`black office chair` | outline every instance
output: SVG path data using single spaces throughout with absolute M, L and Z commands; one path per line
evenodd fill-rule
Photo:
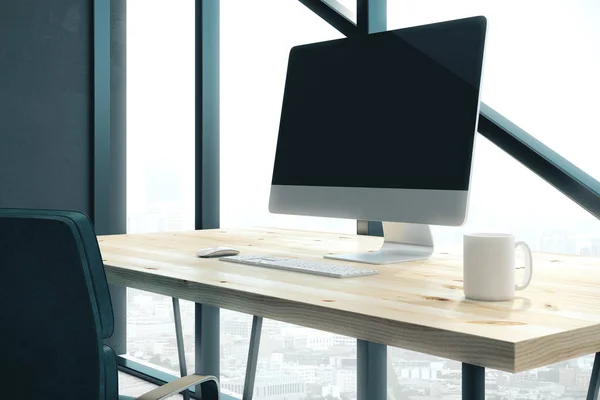
M 98 243 L 90 220 L 83 213 L 63 211 L 0 209 L 0 360 L 3 372 L 0 376 L 0 399 L 96 399 L 101 400 L 134 399 L 127 396 L 119 396 L 116 356 L 111 348 L 103 344 L 103 339 L 109 338 L 113 331 L 113 315 L 111 301 Z M 218 399 L 219 391 L 217 379 L 211 376 L 189 375 L 151 391 L 137 398 L 142 400 L 164 399 L 195 385 L 202 385 L 203 398 Z

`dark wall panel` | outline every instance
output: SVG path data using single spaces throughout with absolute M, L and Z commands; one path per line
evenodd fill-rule
M 1 0 L 0 5 L 0 207 L 27 207 L 72 209 L 90 213 L 92 209 L 92 101 L 92 0 Z

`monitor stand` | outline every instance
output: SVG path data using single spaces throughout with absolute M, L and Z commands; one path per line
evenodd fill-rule
M 429 225 L 408 223 L 383 222 L 384 242 L 380 250 L 362 253 L 335 254 L 327 255 L 324 258 L 372 264 L 386 264 L 425 259 L 429 258 L 433 253 L 433 239 Z

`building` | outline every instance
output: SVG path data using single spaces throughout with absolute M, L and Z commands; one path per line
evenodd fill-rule
M 254 386 L 254 399 L 259 400 L 302 400 L 305 396 L 305 384 L 299 376 L 286 373 L 282 371 L 261 371 L 257 374 Z M 232 377 L 222 376 L 220 384 L 223 389 L 230 391 L 236 395 L 236 397 L 241 397 L 243 391 L 244 379 L 242 375 Z
M 356 393 L 357 389 L 357 370 L 354 368 L 338 368 L 335 372 L 335 384 L 339 389 L 340 393 Z

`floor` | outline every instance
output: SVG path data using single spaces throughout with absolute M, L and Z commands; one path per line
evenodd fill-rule
M 139 396 L 157 387 L 157 386 L 145 381 L 122 372 L 118 372 L 119 384 L 119 394 L 124 395 L 135 397 L 135 396 Z M 169 398 L 172 399 L 183 400 L 183 396 L 179 395 Z

